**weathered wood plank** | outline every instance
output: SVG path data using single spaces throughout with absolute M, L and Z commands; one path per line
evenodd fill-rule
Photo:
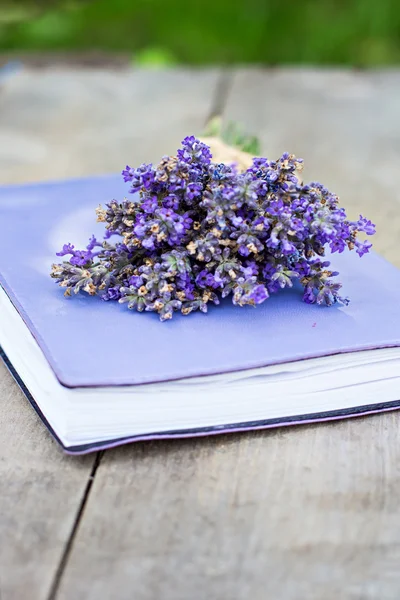
M 397 498 L 400 491 L 400 477 L 397 415 L 388 415 L 335 424 L 221 437 L 207 440 L 141 444 L 107 453 L 100 466 L 58 598 L 62 600 L 73 597 L 77 600 L 146 599 L 180 600 L 270 598 L 319 600 L 354 599 L 395 600 L 398 596 L 399 577 L 396 565 L 400 557 L 398 543 L 400 532 Z
M 134 72 L 130 71 L 54 69 L 35 71 L 29 69 L 8 81 L 0 90 L 0 181 L 10 183 L 76 176 L 121 170 L 129 160 L 135 163 L 159 158 L 161 154 L 175 151 L 180 141 L 188 132 L 201 130 L 210 111 L 219 75 L 217 71 Z M 41 600 L 47 597 L 73 526 L 95 457 L 80 459 L 64 457 L 49 436 L 6 371 L 4 365 L 0 364 L 0 599 L 7 600 L 26 598 Z
M 72 459 L 62 454 L 56 443 L 51 440 L 49 435 L 4 366 L 0 361 L 0 576 L 0 598 L 6 600 L 18 600 L 22 598 L 45 599 L 75 520 L 76 514 L 83 495 L 94 458 L 90 457 Z
M 273 598 L 319 600 L 397 600 L 400 584 L 399 561 L 400 511 L 397 500 L 400 493 L 399 413 L 340 422 L 199 440 L 139 444 L 107 452 L 99 468 L 60 588 L 58 599 L 147 600 L 199 600 L 205 598 L 237 600 Z M 397 182 L 400 123 L 394 116 L 394 106 L 400 90 L 398 73 L 366 74 L 311 72 L 243 72 L 236 75 L 225 117 L 242 120 L 253 132 L 261 133 L 267 154 L 277 155 L 287 148 L 305 157 L 309 178 L 318 178 L 336 188 L 353 210 L 364 209 L 381 225 L 377 245 L 393 261 L 399 263 L 396 245 L 399 239 L 400 223 Z
M 128 162 L 138 163 L 159 159 L 160 155 L 174 152 L 189 130 L 201 133 L 215 90 L 218 74 L 216 70 L 179 70 L 163 71 L 92 69 L 49 69 L 42 70 L 26 70 L 8 80 L 0 90 L 0 183 L 36 181 L 120 171 Z

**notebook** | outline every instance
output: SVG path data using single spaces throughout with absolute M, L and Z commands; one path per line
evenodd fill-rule
M 193 436 L 335 419 L 398 408 L 400 404 L 400 271 L 373 252 L 361 258 L 350 252 L 332 255 L 332 266 L 339 271 L 344 293 L 352 299 L 349 306 L 324 307 L 302 303 L 300 288 L 285 289 L 257 307 L 234 307 L 228 298 L 206 314 L 177 315 L 170 321 L 161 324 L 156 314 L 130 312 L 124 305 L 81 294 L 68 300 L 49 275 L 57 251 L 68 241 L 83 247 L 92 233 L 102 235 L 103 225 L 95 223 L 94 210 L 101 203 L 124 196 L 126 189 L 119 175 L 50 183 L 0 187 L 0 344 L 4 360 L 48 429 L 68 453 L 82 453 L 141 439 Z

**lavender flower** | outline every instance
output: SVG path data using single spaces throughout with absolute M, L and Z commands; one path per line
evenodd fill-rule
M 99 254 L 93 252 L 94 247 L 99 246 L 101 247 L 101 243 L 97 242 L 96 238 L 92 236 L 85 250 L 76 250 L 74 246 L 69 243 L 65 244 L 60 252 L 56 253 L 57 256 L 63 256 L 71 254 L 70 263 L 71 265 L 82 266 L 92 261 L 93 258 Z
M 375 233 L 375 226 L 361 214 L 357 221 L 348 220 L 344 209 L 338 205 L 338 198 L 317 181 L 304 186 L 299 176 L 303 161 L 287 153 L 274 162 L 265 158 L 254 158 L 250 167 L 239 170 L 237 166 L 213 162 L 209 147 L 193 136 L 185 138 L 176 156 L 163 158 L 158 165 L 144 164 L 136 168 L 126 167 L 122 172 L 123 179 L 137 196 L 121 202 L 112 199 L 105 207 L 96 209 L 98 220 L 105 223 L 105 237 L 100 243 L 93 235 L 85 249 L 79 250 L 68 242 L 56 256 L 69 256 L 68 260 L 53 266 L 52 275 L 69 296 L 80 291 L 99 296 L 105 301 L 116 300 L 132 310 L 157 312 L 162 320 L 169 320 L 178 309 L 184 316 L 196 310 L 207 312 L 209 303 L 218 305 L 221 297 L 231 296 L 234 304 L 255 306 L 267 300 L 270 295 L 299 281 L 304 288 L 303 299 L 306 303 L 331 305 L 337 301 L 347 305 L 348 299 L 340 295 L 341 284 L 333 280 L 338 274 L 323 257 L 327 246 L 332 253 L 354 250 L 361 256 L 368 252 L 372 244 L 359 238 L 361 234 L 369 236 Z M 110 243 L 111 236 L 116 236 L 116 243 Z

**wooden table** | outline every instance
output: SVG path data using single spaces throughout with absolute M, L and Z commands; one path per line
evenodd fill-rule
M 396 412 L 328 424 L 311 425 L 193 440 L 146 442 L 79 458 L 64 456 L 36 416 L 2 364 L 0 369 L 0 600 L 237 600 L 397 600 L 400 596 L 400 414 Z M 400 267 L 400 118 L 400 71 L 370 71 L 273 69 L 137 71 L 118 69 L 49 68 L 27 69 L 6 81 L 0 89 L 0 181 L 4 183 L 35 181 L 116 171 L 175 151 L 184 135 L 200 132 L 209 116 L 221 112 L 226 120 L 240 120 L 249 132 L 260 135 L 265 154 L 276 159 L 285 149 L 305 158 L 305 178 L 321 180 L 338 193 L 355 217 L 362 211 L 379 225 L 374 248 Z

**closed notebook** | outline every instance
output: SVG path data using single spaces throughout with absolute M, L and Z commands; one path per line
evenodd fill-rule
M 49 275 L 55 254 L 66 240 L 83 247 L 93 231 L 101 236 L 102 224 L 93 227 L 95 206 L 125 194 L 125 187 L 117 175 L 61 182 L 0 188 L 0 344 L 5 361 L 49 430 L 69 453 L 80 453 L 140 439 L 200 435 L 339 418 L 400 407 L 400 272 L 374 252 L 360 259 L 350 252 L 332 256 L 333 267 L 339 271 L 345 292 L 351 299 L 350 306 L 321 307 L 302 303 L 301 290 L 295 287 L 276 294 L 255 309 L 234 307 L 228 299 L 205 314 L 194 313 L 187 317 L 177 314 L 172 320 L 162 324 L 154 313 L 129 312 L 125 306 L 82 295 L 67 300 Z

